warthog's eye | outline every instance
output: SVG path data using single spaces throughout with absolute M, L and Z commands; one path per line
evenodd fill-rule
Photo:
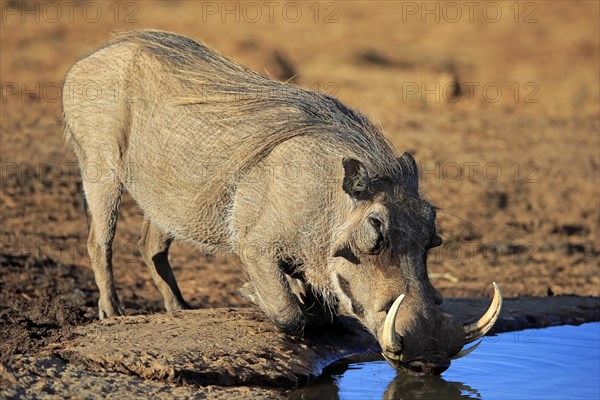
M 383 226 L 382 222 L 376 217 L 370 216 L 368 219 L 369 222 L 375 230 L 377 234 L 377 239 L 373 248 L 368 252 L 371 254 L 379 254 L 383 250 L 385 243 L 384 237 Z
M 381 232 L 382 228 L 382 224 L 380 220 L 375 217 L 371 216 L 369 219 L 370 224 L 377 230 L 375 231 Z

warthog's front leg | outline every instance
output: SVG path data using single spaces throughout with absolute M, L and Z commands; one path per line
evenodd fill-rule
M 323 327 L 334 323 L 336 317 L 335 310 L 336 304 L 327 304 L 325 299 L 318 297 L 311 289 L 307 289 L 306 284 L 300 279 L 294 278 L 287 274 L 284 274 L 291 291 L 298 300 L 303 313 L 306 329 Z M 243 297 L 249 300 L 254 304 L 258 306 L 256 291 L 252 282 L 247 282 L 237 290 Z
M 276 259 L 268 254 L 261 254 L 257 251 L 247 249 L 238 253 L 246 268 L 251 284 L 245 287 L 250 290 L 243 294 L 260 307 L 275 324 L 286 333 L 295 334 L 300 334 L 304 331 L 305 321 L 299 303 L 298 298 L 294 295 L 284 274 L 280 269 Z

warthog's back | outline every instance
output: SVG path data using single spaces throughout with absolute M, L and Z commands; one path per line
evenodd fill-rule
M 285 147 L 288 154 L 280 158 L 290 163 L 304 159 L 303 165 L 334 162 L 341 169 L 339 154 L 346 154 L 362 160 L 375 175 L 390 175 L 388 169 L 396 165 L 393 150 L 368 120 L 330 97 L 269 79 L 228 60 L 203 45 L 181 36 L 159 31 L 137 31 L 119 37 L 104 48 L 76 64 L 67 76 L 65 93 L 64 106 L 67 135 L 83 163 L 105 163 L 141 206 L 145 214 L 168 231 L 184 238 L 201 241 L 222 248 L 230 248 L 232 228 L 229 216 L 235 200 L 236 184 L 248 171 L 264 160 L 277 145 L 297 136 L 312 137 L 322 152 L 322 157 L 306 163 L 303 145 Z M 101 91 L 93 95 L 80 89 L 92 81 Z

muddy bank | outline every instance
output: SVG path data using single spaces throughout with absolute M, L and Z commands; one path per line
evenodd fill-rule
M 121 317 L 88 325 L 77 330 L 75 339 L 64 344 L 58 352 L 61 357 L 74 363 L 85 365 L 91 370 L 106 369 L 137 375 L 142 378 L 200 385 L 215 384 L 227 386 L 236 385 L 292 386 L 304 384 L 319 375 L 324 367 L 339 359 L 350 355 L 378 351 L 378 347 L 368 332 L 360 328 L 357 323 L 349 319 L 333 327 L 306 334 L 303 338 L 292 337 L 281 332 L 257 309 L 218 308 L 155 314 L 148 316 Z
M 319 375 L 324 367 L 344 357 L 360 354 L 376 353 L 380 350 L 373 338 L 352 320 L 343 318 L 336 326 L 316 332 L 307 332 L 304 338 L 294 338 L 277 331 L 258 309 L 218 308 L 118 318 L 77 327 L 66 340 L 42 349 L 37 356 L 16 355 L 0 369 L 0 395 L 10 397 L 94 397 L 110 395 L 117 397 L 143 396 L 179 398 L 197 397 L 274 398 L 284 395 L 285 388 L 301 386 Z M 559 297 L 506 299 L 494 333 L 558 325 L 600 321 L 600 297 L 560 296 Z M 489 305 L 490 299 L 447 299 L 443 307 L 460 321 L 470 321 L 480 316 Z
M 68 398 L 103 399 L 109 398 L 122 399 L 128 398 L 203 399 L 207 398 L 216 399 L 272 399 L 283 398 L 281 390 L 266 388 L 245 386 L 239 387 L 226 387 L 211 385 L 202 387 L 169 383 L 147 380 L 135 376 L 106 370 L 90 371 L 84 367 L 66 362 L 55 356 L 46 355 L 37 357 L 33 356 L 19 356 L 10 366 L 0 365 L 0 397 L 11 399 L 45 399 Z
M 77 329 L 75 339 L 64 344 L 58 354 L 66 360 L 87 366 L 91 370 L 105 369 L 132 374 L 148 379 L 195 384 L 287 386 L 301 385 L 318 376 L 324 367 L 339 359 L 356 354 L 377 353 L 381 350 L 375 340 L 352 319 L 344 318 L 333 327 L 306 333 L 302 339 L 289 336 L 277 330 L 258 309 L 221 308 L 118 318 L 108 321 L 102 321 Z M 503 332 L 565 324 L 576 324 L 600 320 L 600 299 L 576 297 L 508 298 L 493 332 Z M 480 317 L 489 306 L 489 299 L 449 299 L 444 308 L 459 321 L 469 322 Z
M 550 296 L 546 297 L 525 297 L 504 299 L 503 307 L 500 316 L 490 334 L 529 329 L 542 328 L 559 325 L 578 325 L 583 323 L 600 321 L 600 297 L 558 296 Z M 481 316 L 489 303 L 486 299 L 457 299 L 446 299 L 442 307 L 459 321 L 470 322 Z

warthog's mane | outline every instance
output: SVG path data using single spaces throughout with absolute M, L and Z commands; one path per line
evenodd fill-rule
M 266 156 L 275 146 L 294 137 L 310 135 L 321 143 L 362 161 L 374 176 L 395 176 L 399 171 L 393 148 L 380 131 L 368 118 L 346 106 L 333 97 L 317 92 L 301 88 L 296 85 L 273 80 L 230 60 L 204 45 L 186 37 L 168 32 L 153 30 L 127 32 L 116 37 L 112 43 L 127 41 L 138 43 L 150 54 L 159 59 L 168 72 L 178 79 L 182 89 L 171 101 L 181 107 L 199 107 L 198 111 L 212 116 L 212 122 L 227 127 L 241 127 L 245 138 L 237 142 L 232 154 L 223 166 L 222 176 L 236 176 Z

